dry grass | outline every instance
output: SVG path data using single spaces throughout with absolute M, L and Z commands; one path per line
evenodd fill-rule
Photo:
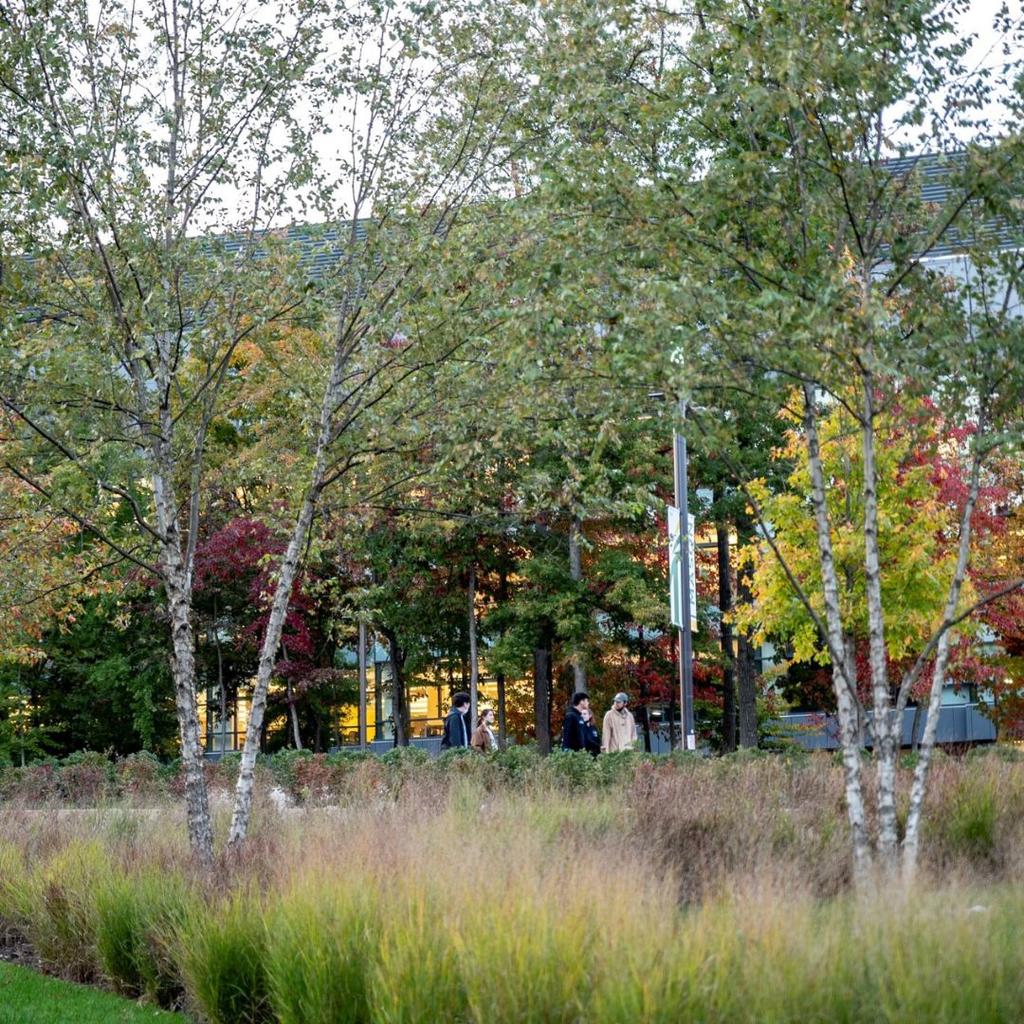
M 0 928 L 24 933 L 56 973 L 104 977 L 126 990 L 165 1000 L 185 987 L 192 1012 L 212 1021 L 551 1021 L 738 1021 L 1014 1020 L 1024 988 L 1018 969 L 1024 942 L 1016 926 L 1024 901 L 1013 886 L 1024 861 L 1024 767 L 992 756 L 969 761 L 940 760 L 935 772 L 924 846 L 924 878 L 910 900 L 889 892 L 874 902 L 852 898 L 840 771 L 829 758 L 766 758 L 631 765 L 617 781 L 545 772 L 505 782 L 473 765 L 449 772 L 418 766 L 364 798 L 280 813 L 261 800 L 251 841 L 241 859 L 222 860 L 211 879 L 191 873 L 180 810 L 171 800 L 147 811 L 118 807 L 70 813 L 5 806 L 0 816 Z M 218 834 L 226 833 L 227 809 L 218 808 Z

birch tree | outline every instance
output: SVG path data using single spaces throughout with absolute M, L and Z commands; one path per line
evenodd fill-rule
M 755 494 L 747 496 L 761 518 L 763 535 L 827 649 L 838 707 L 855 870 L 864 881 L 876 866 L 893 871 L 902 853 L 897 814 L 897 758 L 907 697 L 927 665 L 933 670 L 925 737 L 902 842 L 903 867 L 910 876 L 916 863 L 917 831 L 953 630 L 970 612 L 964 606 L 971 529 L 985 463 L 993 451 L 1016 442 L 1021 382 L 1011 354 L 1021 327 L 1015 312 L 1020 219 L 1000 199 L 1015 183 L 1020 140 L 1011 128 L 1017 112 L 1010 85 L 1020 68 L 1004 67 L 1002 91 L 963 63 L 970 39 L 955 37 L 950 17 L 956 10 L 925 2 L 893 11 L 705 6 L 690 52 L 712 131 L 707 140 L 713 154 L 690 207 L 692 253 L 703 248 L 715 267 L 721 293 L 709 307 L 701 349 L 732 387 L 749 386 L 755 372 L 794 388 L 807 478 L 806 512 L 814 521 L 818 559 L 813 597 L 774 538 Z M 954 538 L 958 555 L 940 583 L 945 598 L 907 670 L 896 680 L 889 677 L 893 608 L 885 606 L 885 577 L 898 587 L 899 561 L 882 557 L 878 425 L 917 398 L 932 398 L 947 422 L 970 432 L 971 483 Z M 832 496 L 852 481 L 825 473 L 821 439 L 824 418 L 840 405 L 858 436 L 864 595 L 855 615 L 865 623 L 870 666 L 870 731 L 874 748 L 874 822 L 866 814 L 850 611 L 844 614 Z M 923 157 L 971 141 L 964 155 Z M 929 261 L 953 249 L 956 264 Z M 990 253 L 1009 248 L 995 271 Z M 941 182 L 941 202 L 925 196 Z
M 343 70 L 337 69 L 329 117 L 345 126 L 335 158 L 339 171 L 326 179 L 323 195 L 339 197 L 331 215 L 342 239 L 342 257 L 324 294 L 333 333 L 325 336 L 324 357 L 308 385 L 317 415 L 309 420 L 305 443 L 305 475 L 298 487 L 286 553 L 280 563 L 254 689 L 228 841 L 236 849 L 244 842 L 250 823 L 255 764 L 262 721 L 295 575 L 327 490 L 341 491 L 334 503 L 355 505 L 407 482 L 405 478 L 380 480 L 368 487 L 364 470 L 371 460 L 403 452 L 426 461 L 440 437 L 430 421 L 435 400 L 434 374 L 487 328 L 487 315 L 475 306 L 467 283 L 475 272 L 474 225 L 488 210 L 467 213 L 470 203 L 485 203 L 504 136 L 504 125 L 516 98 L 501 91 L 495 71 L 503 56 L 493 40 L 474 48 L 471 61 L 448 49 L 451 38 L 472 28 L 472 11 L 437 13 L 370 3 L 350 16 L 353 35 L 360 41 Z M 402 682 L 396 678 L 396 703 L 401 703 Z
M 212 864 L 213 840 L 203 772 L 195 687 L 191 595 L 207 441 L 231 377 L 232 354 L 242 340 L 296 307 L 295 284 L 279 262 L 256 253 L 263 228 L 294 213 L 293 201 L 311 178 L 305 132 L 292 115 L 321 54 L 323 19 L 313 7 L 240 7 L 213 2 L 100 3 L 70 1 L 51 5 L 4 3 L 0 8 L 0 47 L 6 55 L 0 86 L 4 123 L 3 195 L 12 291 L 6 308 L 0 398 L 7 423 L 23 447 L 4 467 L 80 529 L 100 539 L 119 560 L 159 579 L 166 599 L 191 848 L 201 865 Z

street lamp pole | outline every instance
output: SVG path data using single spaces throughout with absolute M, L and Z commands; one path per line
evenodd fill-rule
M 690 548 L 688 498 L 688 464 L 686 439 L 679 428 L 674 432 L 674 468 L 675 502 L 679 511 L 681 552 L 680 563 L 682 581 L 681 592 L 681 625 L 679 629 L 679 680 L 681 700 L 683 749 L 696 750 L 693 700 L 691 616 L 693 612 L 690 603 Z M 686 401 L 679 399 L 679 415 L 681 421 L 686 419 Z

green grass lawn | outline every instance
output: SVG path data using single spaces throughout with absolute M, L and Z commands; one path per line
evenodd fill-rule
M 136 1024 L 152 1022 L 186 1024 L 188 1018 L 138 1004 L 86 986 L 77 985 L 44 976 L 26 968 L 0 963 L 0 1024 Z

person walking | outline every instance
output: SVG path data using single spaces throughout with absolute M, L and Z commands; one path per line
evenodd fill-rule
M 601 737 L 597 728 L 593 712 L 589 706 L 580 713 L 583 721 L 584 743 L 584 748 L 595 757 L 600 753 L 601 747 Z
M 563 723 L 562 740 L 561 745 L 563 749 L 574 750 L 581 750 L 586 749 L 586 739 L 582 714 L 583 710 L 589 710 L 589 696 L 581 691 L 574 694 Z
M 492 728 L 495 719 L 494 710 L 486 709 L 479 715 L 476 729 L 471 737 L 470 744 L 473 748 L 483 753 L 498 750 L 498 743 Z
M 445 720 L 441 743 L 441 749 L 447 749 L 469 746 L 470 734 L 467 718 L 470 702 L 470 695 L 461 691 L 454 694 L 452 700 L 452 706 Z
M 615 695 L 611 709 L 604 715 L 600 750 L 605 753 L 634 749 L 637 739 L 637 729 L 634 717 L 627 707 L 629 698 L 625 692 L 620 692 Z

